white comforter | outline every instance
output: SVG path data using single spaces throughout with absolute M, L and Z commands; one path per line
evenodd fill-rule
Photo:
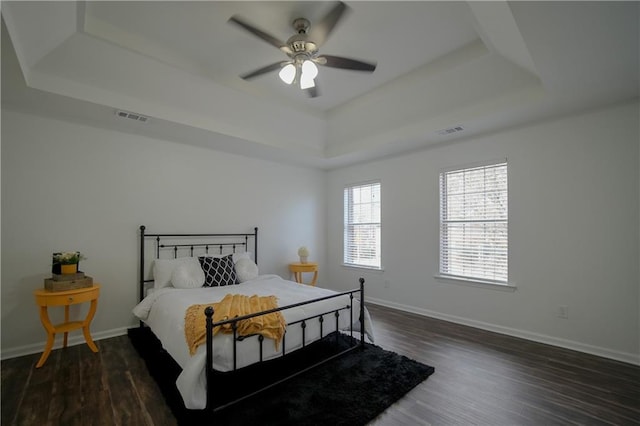
M 201 409 L 206 407 L 205 375 L 204 371 L 206 359 L 205 344 L 199 347 L 196 354 L 190 356 L 184 332 L 184 320 L 186 308 L 194 304 L 203 304 L 220 301 L 226 294 L 237 294 L 265 296 L 276 295 L 280 307 L 333 294 L 336 292 L 330 290 L 298 284 L 275 275 L 264 275 L 239 285 L 207 288 L 189 289 L 164 288 L 153 291 L 133 309 L 133 313 L 148 325 L 160 340 L 164 348 L 183 369 L 176 383 L 187 409 Z M 349 305 L 349 295 L 331 299 L 282 311 L 285 321 L 289 323 L 343 306 Z M 231 335 L 219 333 L 213 340 L 213 367 L 219 371 L 229 371 L 233 369 L 232 349 L 233 340 Z M 237 358 L 237 369 L 259 361 L 258 340 L 254 337 L 238 343 Z M 352 314 L 347 310 L 341 311 L 339 319 L 339 329 L 348 329 L 352 318 L 354 330 L 359 330 L 359 316 L 360 304 L 354 296 L 353 310 Z M 286 333 L 286 353 L 302 347 L 302 337 L 301 326 L 297 324 L 288 327 Z M 319 320 L 306 321 L 305 339 L 307 344 L 320 336 Z M 263 344 L 263 360 L 281 356 L 282 348 L 276 349 L 272 340 L 266 338 Z M 323 336 L 335 330 L 335 318 L 332 314 L 324 317 Z M 373 341 L 373 331 L 369 314 L 365 310 L 365 331 L 368 338 Z

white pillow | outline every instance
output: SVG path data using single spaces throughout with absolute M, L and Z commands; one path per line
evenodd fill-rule
M 247 259 L 251 260 L 252 258 L 252 253 L 250 252 L 236 252 L 238 253 L 233 253 L 233 258 L 234 264 L 238 262 L 239 260 L 243 259 Z
M 172 286 L 171 282 L 173 270 L 179 265 L 184 263 L 191 262 L 194 260 L 199 263 L 198 258 L 188 257 L 181 257 L 183 258 L 169 259 L 155 259 L 153 266 L 154 288 L 157 289 Z
M 249 258 L 240 258 L 235 264 L 235 268 L 237 279 L 241 283 L 254 279 L 258 276 L 258 266 Z
M 196 258 L 189 258 L 193 260 L 176 265 L 172 273 L 171 283 L 175 288 L 188 289 L 202 287 L 205 281 L 205 274 L 199 262 Z

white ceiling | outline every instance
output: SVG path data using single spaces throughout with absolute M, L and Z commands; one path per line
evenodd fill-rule
M 317 81 L 321 96 L 311 99 L 294 87 L 283 84 L 274 72 L 246 82 L 237 76 L 287 57 L 281 51 L 226 21 L 236 14 L 284 42 L 294 32 L 290 22 L 300 16 L 316 22 L 335 4 L 330 2 L 184 2 L 153 1 L 27 2 L 3 1 L 2 90 L 3 107 L 24 109 L 99 126 L 248 155 L 324 168 L 336 167 L 557 116 L 639 97 L 639 2 L 410 2 L 348 1 L 349 10 L 319 52 L 378 63 L 373 74 L 321 67 Z M 115 118 L 116 108 L 150 116 L 146 124 Z M 438 130 L 461 125 L 464 131 L 442 136 Z

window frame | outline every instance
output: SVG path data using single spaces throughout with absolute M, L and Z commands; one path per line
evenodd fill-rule
M 438 174 L 438 223 L 439 227 L 438 250 L 438 273 L 433 277 L 455 283 L 469 285 L 476 287 L 485 287 L 502 290 L 513 290 L 517 287 L 510 281 L 509 270 L 509 254 L 510 250 L 509 227 L 509 167 L 507 158 L 500 158 L 491 160 L 449 167 L 441 169 Z M 443 184 L 442 180 L 445 175 L 449 173 L 490 167 L 494 166 L 504 164 L 506 167 L 506 180 L 505 187 L 507 200 L 506 217 L 502 222 L 506 224 L 506 248 L 504 251 L 506 254 L 505 280 L 492 279 L 476 275 L 457 275 L 443 269 L 443 261 L 445 241 L 443 239 L 444 224 L 443 223 L 444 210 L 443 201 L 447 195 L 443 193 Z M 475 220 L 463 221 L 465 220 L 458 220 L 459 223 L 471 223 Z M 450 201 L 449 197 L 446 201 Z
M 343 188 L 343 242 L 342 265 L 350 268 L 365 269 L 375 271 L 382 271 L 382 249 L 381 245 L 382 237 L 382 181 L 379 179 L 347 184 Z M 379 222 L 371 222 L 360 224 L 365 226 L 369 225 L 377 225 L 377 253 L 379 260 L 379 265 L 373 265 L 351 262 L 348 261 L 347 254 L 349 250 L 348 242 L 353 240 L 348 237 L 349 233 L 348 226 L 353 226 L 353 221 L 348 223 L 348 209 L 351 207 L 347 205 L 346 194 L 348 190 L 353 194 L 352 189 L 378 185 L 379 201 L 378 199 L 379 209 L 378 214 Z

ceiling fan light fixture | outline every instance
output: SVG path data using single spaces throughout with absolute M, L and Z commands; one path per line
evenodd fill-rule
M 302 90 L 311 88 L 315 87 L 315 83 L 313 78 L 308 77 L 307 75 L 303 73 L 300 82 L 300 87 Z
M 287 65 L 283 67 L 279 73 L 279 76 L 281 80 L 287 84 L 292 84 L 295 79 L 297 73 L 297 69 L 296 68 L 293 64 L 287 64 Z
M 302 73 L 300 80 L 300 88 L 304 90 L 310 88 L 315 87 L 314 79 L 318 76 L 318 68 L 313 62 L 309 60 L 305 60 L 302 65 L 301 69 Z
M 318 69 L 316 65 L 310 60 L 305 60 L 302 65 L 302 78 L 309 77 L 307 78 L 314 79 L 318 74 Z

